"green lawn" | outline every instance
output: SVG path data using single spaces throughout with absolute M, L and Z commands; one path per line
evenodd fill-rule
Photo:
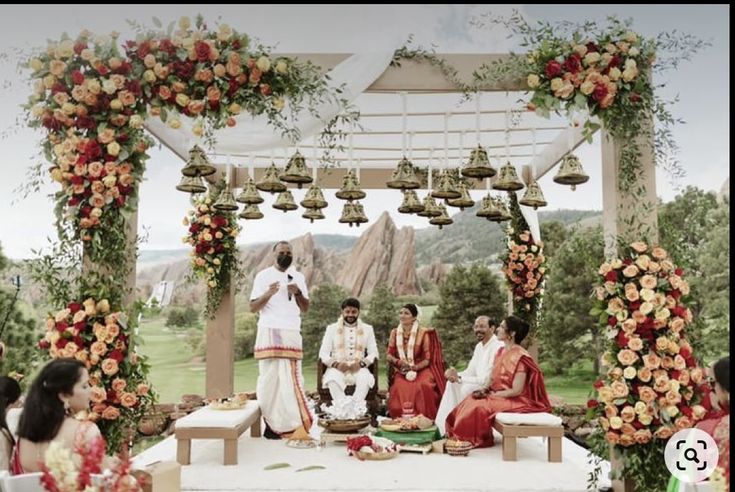
M 182 394 L 192 393 L 204 395 L 205 389 L 205 363 L 196 361 L 193 353 L 185 341 L 185 335 L 174 332 L 164 326 L 165 319 L 161 317 L 141 320 L 140 331 L 143 342 L 140 347 L 141 352 L 149 357 L 151 367 L 150 380 L 159 395 L 159 401 L 165 403 L 179 402 Z M 563 398 L 566 403 L 580 404 L 586 402 L 595 377 L 590 367 L 574 367 L 567 376 L 546 376 L 547 393 Z M 255 391 L 258 369 L 255 359 L 246 359 L 235 362 L 235 391 Z M 303 367 L 306 391 L 316 390 L 316 363 L 312 361 L 306 363 Z M 385 366 L 382 362 L 379 388 L 386 388 Z

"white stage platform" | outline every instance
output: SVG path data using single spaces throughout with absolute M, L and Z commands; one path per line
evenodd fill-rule
M 284 441 L 255 438 L 243 434 L 238 445 L 238 465 L 226 466 L 222 465 L 223 441 L 192 440 L 191 465 L 182 467 L 182 490 L 193 491 L 371 491 L 413 492 L 419 491 L 585 491 L 589 468 L 586 450 L 568 439 L 563 440 L 563 463 L 548 463 L 546 457 L 546 445 L 541 438 L 518 439 L 518 462 L 502 462 L 500 436 L 496 434 L 496 445 L 491 448 L 473 450 L 468 457 L 456 457 L 431 452 L 427 455 L 404 453 L 389 461 L 361 461 L 347 455 L 345 443 L 330 443 L 320 449 L 293 449 L 286 446 Z M 136 462 L 144 464 L 156 461 L 176 461 L 176 440 L 172 436 L 136 456 Z M 609 486 L 609 462 L 603 462 L 601 487 Z M 276 463 L 289 463 L 291 467 L 272 470 L 263 468 Z M 323 470 L 295 471 L 312 465 L 325 466 Z

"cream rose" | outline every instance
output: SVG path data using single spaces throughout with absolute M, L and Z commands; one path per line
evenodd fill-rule
M 655 400 L 657 396 L 655 391 L 651 387 L 647 386 L 639 386 L 639 395 L 641 400 L 647 403 L 651 403 Z
M 527 84 L 529 88 L 535 88 L 539 86 L 540 84 L 540 79 L 538 75 L 533 73 L 527 76 Z
M 638 416 L 638 420 L 644 425 L 648 426 L 652 423 L 653 417 L 651 414 L 647 413 L 643 413 Z
M 657 285 L 657 281 L 655 277 L 651 275 L 645 275 L 640 279 L 640 283 L 643 288 L 650 290 L 655 289 Z
M 652 374 L 651 369 L 645 367 L 638 370 L 638 379 L 642 381 L 643 382 L 648 382 L 652 379 Z
M 621 417 L 617 416 L 610 418 L 610 427 L 613 429 L 617 430 L 621 428 L 623 424 L 623 421 Z
M 611 388 L 615 399 L 627 397 L 629 393 L 629 389 L 627 383 L 622 381 L 615 381 L 611 383 Z
M 628 265 L 627 267 L 623 269 L 623 275 L 626 277 L 630 278 L 635 277 L 639 272 L 639 268 L 634 265 Z
M 623 374 L 624 378 L 629 380 L 635 378 L 637 374 L 637 372 L 635 368 L 631 366 L 629 366 L 624 369 Z
M 126 392 L 120 396 L 120 401 L 121 405 L 127 408 L 133 407 L 137 403 L 138 399 L 134 393 Z
M 648 247 L 646 243 L 642 242 L 638 241 L 640 242 L 634 242 L 630 244 L 631 248 L 638 253 L 643 253 L 647 251 Z
M 663 260 L 667 258 L 668 254 L 664 248 L 659 247 L 655 247 L 651 252 L 652 256 L 658 260 Z
M 635 363 L 639 358 L 637 354 L 631 350 L 627 349 L 624 349 L 617 353 L 617 358 L 620 363 L 626 366 L 629 366 Z
M 101 366 L 102 370 L 106 375 L 111 376 L 116 374 L 119 370 L 117 361 L 113 359 L 108 358 L 103 360 Z

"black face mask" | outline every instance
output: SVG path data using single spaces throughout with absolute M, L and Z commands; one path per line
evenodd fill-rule
M 292 256 L 284 254 L 279 254 L 277 257 L 277 262 L 278 266 L 284 270 L 288 268 L 291 264 L 293 259 Z

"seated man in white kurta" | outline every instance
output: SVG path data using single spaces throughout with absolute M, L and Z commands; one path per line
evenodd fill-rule
M 446 388 L 441 400 L 435 422 L 441 434 L 445 435 L 445 421 L 450 412 L 466 397 L 474 391 L 488 387 L 490 383 L 490 377 L 497 352 L 503 345 L 495 336 L 495 323 L 487 316 L 478 316 L 473 326 L 473 331 L 478 341 L 469 364 L 464 371 L 458 372 L 454 367 L 448 368 L 445 374 L 447 381 Z
M 352 397 L 357 401 L 365 399 L 369 391 L 375 384 L 374 377 L 368 368 L 378 356 L 378 351 L 373 328 L 359 319 L 360 302 L 354 298 L 348 298 L 342 302 L 342 314 L 337 322 L 327 327 L 323 338 L 319 354 L 319 358 L 327 367 L 321 383 L 329 389 L 333 401 L 345 398 L 345 388 L 353 383 L 356 387 Z

